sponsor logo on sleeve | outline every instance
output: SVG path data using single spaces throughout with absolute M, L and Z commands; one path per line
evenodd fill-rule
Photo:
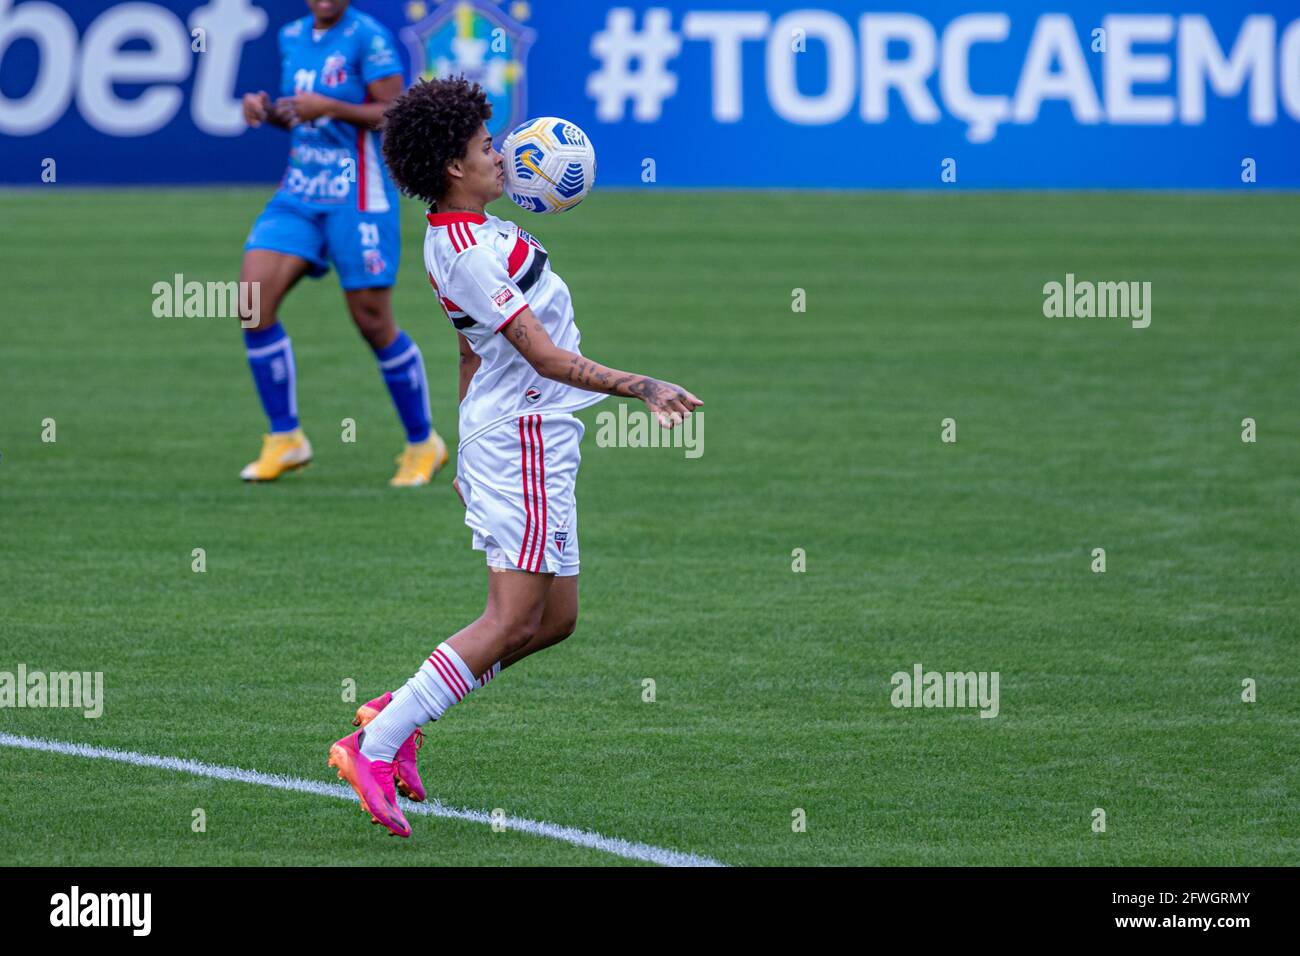
M 513 293 L 508 286 L 503 286 L 492 294 L 492 299 L 497 307 L 504 307 L 513 297 Z

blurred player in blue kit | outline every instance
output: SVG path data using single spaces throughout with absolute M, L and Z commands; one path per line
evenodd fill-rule
M 244 250 L 240 281 L 259 283 L 261 313 L 244 330 L 246 350 L 255 385 L 270 424 L 259 457 L 240 472 L 246 481 L 268 481 L 311 462 L 313 449 L 299 424 L 294 349 L 277 313 L 284 297 L 303 276 L 322 277 L 334 265 L 354 324 L 373 351 L 407 437 L 392 486 L 426 485 L 449 458 L 445 444 L 432 426 L 425 369 L 420 348 L 394 321 L 391 298 L 400 260 L 400 221 L 398 197 L 381 153 L 378 132 L 386 108 L 403 90 L 402 68 L 390 32 L 375 19 L 350 7 L 350 0 L 306 0 L 311 12 L 280 29 L 281 94 L 274 102 L 264 90 L 243 96 L 244 117 L 252 129 L 268 124 L 291 132 L 290 161 L 278 189 L 251 229 Z

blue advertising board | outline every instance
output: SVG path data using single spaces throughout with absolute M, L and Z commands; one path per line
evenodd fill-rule
M 352 0 L 394 32 L 409 78 L 464 73 L 482 82 L 494 105 L 493 131 L 500 134 L 530 115 L 561 115 L 584 128 L 599 152 L 599 184 L 628 186 L 906 188 L 1296 188 L 1300 186 L 1300 7 L 1278 0 L 1196 3 L 1179 0 L 1067 0 L 1049 7 L 1020 0 L 900 0 L 886 3 L 809 0 L 807 7 L 762 0 L 597 3 L 571 0 Z M 288 141 L 280 131 L 244 127 L 238 97 L 249 90 L 276 92 L 278 27 L 308 12 L 304 0 L 0 0 L 0 183 L 36 183 L 47 158 L 57 160 L 60 183 L 274 182 L 283 168 Z

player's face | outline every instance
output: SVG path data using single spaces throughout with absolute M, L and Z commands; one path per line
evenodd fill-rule
M 318 26 L 325 26 L 332 25 L 346 10 L 351 0 L 307 0 L 307 4 L 314 15 Z
M 482 199 L 485 204 L 499 198 L 504 190 L 504 164 L 502 155 L 493 148 L 492 138 L 485 125 L 480 125 L 479 131 L 470 139 L 466 155 L 462 162 L 462 169 L 464 174 L 463 185 L 467 192 Z

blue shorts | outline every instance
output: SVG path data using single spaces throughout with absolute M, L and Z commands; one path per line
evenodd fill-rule
M 354 206 L 312 207 L 284 198 L 278 192 L 269 202 L 253 226 L 244 247 L 245 251 L 262 249 L 300 257 L 311 263 L 310 277 L 319 278 L 327 274 L 331 262 L 337 270 L 343 290 L 388 287 L 395 285 L 400 257 L 400 208 L 395 204 L 385 213 L 360 212 Z

